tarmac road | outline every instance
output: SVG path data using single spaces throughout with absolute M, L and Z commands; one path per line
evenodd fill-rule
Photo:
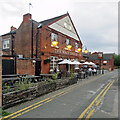
M 12 113 L 11 115 L 6 117 L 6 119 L 21 118 L 56 118 L 73 118 L 77 120 L 79 117 L 79 119 L 84 118 L 118 118 L 118 72 L 119 71 L 115 70 L 112 72 L 106 72 L 106 73 L 102 75 L 92 76 L 81 81 L 80 79 L 77 83 L 66 88 L 62 89 L 56 91 L 45 95 L 28 102 L 23 103 L 23 104 L 12 107 L 6 110 L 7 111 Z

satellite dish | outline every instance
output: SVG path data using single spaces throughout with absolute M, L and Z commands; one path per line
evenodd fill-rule
M 39 24 L 37 28 L 42 28 L 42 24 Z

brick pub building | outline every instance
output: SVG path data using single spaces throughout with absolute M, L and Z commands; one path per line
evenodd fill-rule
M 39 22 L 36 21 L 32 19 L 32 15 L 28 13 L 28 14 L 23 15 L 23 20 L 18 29 L 11 27 L 11 32 L 10 32 L 6 34 L 2 35 L 3 55 L 2 59 L 5 60 L 7 59 L 14 62 L 13 65 L 14 66 L 13 73 L 22 74 L 35 75 L 44 74 L 48 74 L 51 70 L 55 68 L 59 70 L 61 70 L 62 69 L 65 73 L 68 69 L 68 65 L 58 65 L 58 62 L 65 59 L 75 60 L 79 61 L 83 59 L 82 56 L 82 51 L 78 52 L 78 48 L 82 48 L 82 43 L 73 23 L 69 14 L 68 13 L 63 15 L 46 20 Z M 53 47 L 52 41 L 56 41 L 58 42 L 57 46 Z M 67 49 L 67 45 L 71 45 L 72 47 L 71 49 Z

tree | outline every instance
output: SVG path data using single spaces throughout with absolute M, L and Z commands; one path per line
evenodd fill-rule
M 119 55 L 115 54 L 114 55 L 114 65 L 116 66 L 120 66 L 120 53 Z

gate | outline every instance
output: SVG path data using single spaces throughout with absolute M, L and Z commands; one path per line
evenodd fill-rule
M 2 60 L 2 75 L 10 74 L 14 74 L 14 60 Z
M 41 74 L 41 61 L 36 61 L 35 68 L 35 75 L 38 76 Z

